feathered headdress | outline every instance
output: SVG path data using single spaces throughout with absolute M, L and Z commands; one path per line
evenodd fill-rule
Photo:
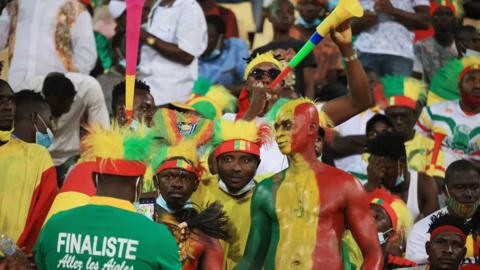
M 151 137 L 155 138 L 151 149 L 150 164 L 155 172 L 158 173 L 166 169 L 173 168 L 179 168 L 194 173 L 199 179 L 204 170 L 198 159 L 197 148 L 207 142 L 211 137 L 213 130 L 213 122 L 209 120 L 198 117 L 180 113 L 166 109 L 160 109 L 154 116 L 154 127 L 151 131 Z
M 208 79 L 202 78 L 198 78 L 195 83 L 192 91 L 192 95 L 190 99 L 186 104 L 191 107 L 192 107 L 205 118 L 212 120 L 220 118 L 224 112 L 234 112 L 236 109 L 236 98 L 230 93 L 228 89 L 221 85 L 212 85 Z
M 383 77 L 382 81 L 384 88 L 384 95 L 386 99 L 387 103 L 387 107 L 396 106 L 403 106 L 408 107 L 415 110 L 417 105 L 417 101 L 421 101 L 425 100 L 427 93 L 427 87 L 425 83 L 419 80 L 410 77 L 400 76 L 388 76 L 384 78 Z
M 234 121 L 222 119 L 215 121 L 214 135 L 210 144 L 212 148 L 215 158 L 224 153 L 231 152 L 244 152 L 260 156 L 260 147 L 265 143 L 271 142 L 272 136 L 271 127 L 267 124 L 261 124 L 259 127 L 255 121 L 246 121 L 242 120 Z
M 247 80 L 248 76 L 253 68 L 257 65 L 261 63 L 266 63 L 264 62 L 270 63 L 274 65 L 279 69 L 283 68 L 282 67 L 281 62 L 276 59 L 271 51 L 261 54 L 257 54 L 254 59 L 253 59 L 247 64 L 244 75 L 244 80 Z
M 149 149 L 152 142 L 152 137 L 147 134 L 144 130 L 140 128 L 134 131 L 128 128 L 113 127 L 109 129 L 103 129 L 98 126 L 88 128 L 88 134 L 82 142 L 83 147 L 85 151 L 84 155 L 95 158 L 97 164 L 94 171 L 98 173 L 125 176 L 140 176 L 144 174 L 146 169 L 145 161 L 148 159 Z
M 443 67 L 437 70 L 433 76 L 430 86 L 430 90 L 428 96 L 428 105 L 445 101 L 459 99 L 460 97 L 459 84 L 467 72 L 480 69 L 480 56 L 471 56 L 458 59 L 452 60 Z

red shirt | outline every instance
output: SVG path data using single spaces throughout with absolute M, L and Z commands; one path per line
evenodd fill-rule
M 215 7 L 212 8 L 206 11 L 204 10 L 206 16 L 212 15 L 216 15 L 221 17 L 225 23 L 226 31 L 225 38 L 238 37 L 239 37 L 237 22 L 235 14 L 230 10 L 221 6 L 216 4 Z

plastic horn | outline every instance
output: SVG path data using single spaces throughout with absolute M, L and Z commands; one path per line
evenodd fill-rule
M 297 54 L 292 58 L 288 64 L 270 85 L 269 88 L 274 89 L 277 85 L 280 82 L 314 49 L 316 45 L 318 45 L 329 32 L 332 27 L 335 28 L 348 19 L 354 17 L 359 17 L 363 16 L 363 9 L 360 3 L 356 0 L 340 0 L 338 5 L 331 14 L 324 19 L 321 24 L 317 26 L 316 31 L 303 46 Z
M 126 116 L 127 121 L 130 125 L 133 115 L 134 93 L 136 74 L 136 70 L 138 54 L 139 41 L 140 27 L 144 0 L 126 0 L 127 23 L 126 30 L 126 78 L 125 76 L 126 94 L 125 96 Z

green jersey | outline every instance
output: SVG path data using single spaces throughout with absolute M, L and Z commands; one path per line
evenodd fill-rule
M 142 270 L 157 269 L 178 270 L 182 267 L 175 238 L 165 226 L 151 221 L 143 215 L 137 214 L 132 204 L 128 201 L 105 197 L 92 197 L 88 205 L 61 212 L 51 217 L 42 230 L 35 247 L 36 253 L 36 262 L 38 269 L 52 269 L 131 270 L 135 269 Z

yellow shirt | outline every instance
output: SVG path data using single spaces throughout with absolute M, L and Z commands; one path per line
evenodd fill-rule
M 219 201 L 223 206 L 223 208 L 230 220 L 232 229 L 233 240 L 229 243 L 222 241 L 221 242 L 225 257 L 224 260 L 225 265 L 223 269 L 230 270 L 235 267 L 243 255 L 247 241 L 250 228 L 251 219 L 250 218 L 250 208 L 253 190 L 249 191 L 246 195 L 240 198 L 236 198 L 226 193 L 218 187 L 218 176 L 212 176 L 211 178 L 203 179 L 198 189 L 192 196 L 192 202 L 204 208 L 209 203 L 216 201 Z
M 54 173 L 49 174 L 49 170 L 53 170 L 53 162 L 46 148 L 36 144 L 27 143 L 18 139 L 13 138 L 8 142 L 0 147 L 0 178 L 1 182 L 0 189 L 0 232 L 9 236 L 16 241 L 24 230 L 29 212 L 31 206 L 37 211 L 48 211 L 50 204 L 40 205 L 45 197 L 47 201 L 52 200 L 56 193 L 56 181 Z M 37 194 L 33 200 L 34 194 Z

